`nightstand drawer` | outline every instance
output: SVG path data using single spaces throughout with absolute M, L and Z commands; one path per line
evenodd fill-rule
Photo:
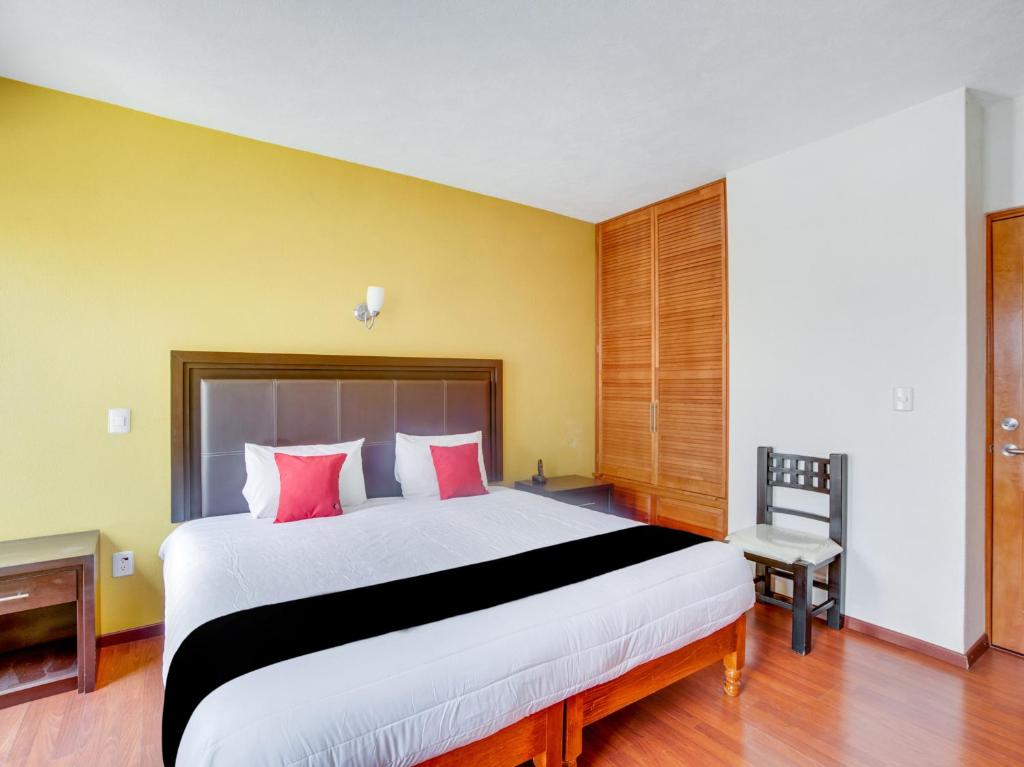
M 593 509 L 605 512 L 609 511 L 609 503 L 610 495 L 609 488 L 588 488 L 579 490 L 558 492 L 554 497 L 558 500 L 574 505 Z
M 31 609 L 76 601 L 77 593 L 76 574 L 74 570 L 60 570 L 33 575 L 0 579 L 0 616 Z

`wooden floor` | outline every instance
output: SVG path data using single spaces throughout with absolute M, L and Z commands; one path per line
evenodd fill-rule
M 816 630 L 813 654 L 801 659 L 789 650 L 788 612 L 758 605 L 748 624 L 748 651 L 743 694 L 734 700 L 721 694 L 721 668 L 710 668 L 587 729 L 580 767 L 618 767 L 696 765 L 1024 765 L 1024 659 L 990 650 L 969 673 L 850 631 Z M 98 690 L 90 695 L 67 693 L 0 711 L 0 765 L 159 765 L 160 669 L 161 639 L 149 639 L 101 650 Z

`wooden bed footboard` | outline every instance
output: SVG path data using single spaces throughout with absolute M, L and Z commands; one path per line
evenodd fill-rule
M 563 766 L 574 767 L 582 751 L 582 735 L 583 727 L 606 716 L 720 660 L 725 664 L 724 692 L 731 697 L 740 693 L 740 681 L 745 657 L 746 615 L 741 615 L 736 621 L 708 636 L 667 655 L 655 659 L 633 669 L 619 677 L 573 696 L 565 701 L 565 718 L 563 752 Z

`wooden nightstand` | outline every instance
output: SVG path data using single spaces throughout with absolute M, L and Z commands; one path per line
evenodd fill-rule
M 520 480 L 515 482 L 515 489 L 533 493 L 574 505 L 589 508 L 607 513 L 612 513 L 611 499 L 612 483 L 577 475 L 549 477 L 547 483 L 542 485 L 535 484 L 530 480 Z
M 96 677 L 95 578 L 99 531 L 84 532 L 0 542 L 0 708 L 56 693 L 76 689 L 81 693 L 94 690 Z

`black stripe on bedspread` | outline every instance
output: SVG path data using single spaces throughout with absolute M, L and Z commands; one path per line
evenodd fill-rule
M 174 765 L 181 738 L 194 709 L 212 691 L 235 678 L 274 663 L 356 641 L 481 610 L 579 582 L 705 542 L 707 538 L 681 531 L 644 525 L 637 526 L 528 551 L 506 557 L 374 585 L 261 606 L 218 617 L 195 628 L 180 645 L 171 661 L 165 687 L 162 729 L 163 760 L 167 767 Z M 260 637 L 259 642 L 240 642 L 238 637 Z

